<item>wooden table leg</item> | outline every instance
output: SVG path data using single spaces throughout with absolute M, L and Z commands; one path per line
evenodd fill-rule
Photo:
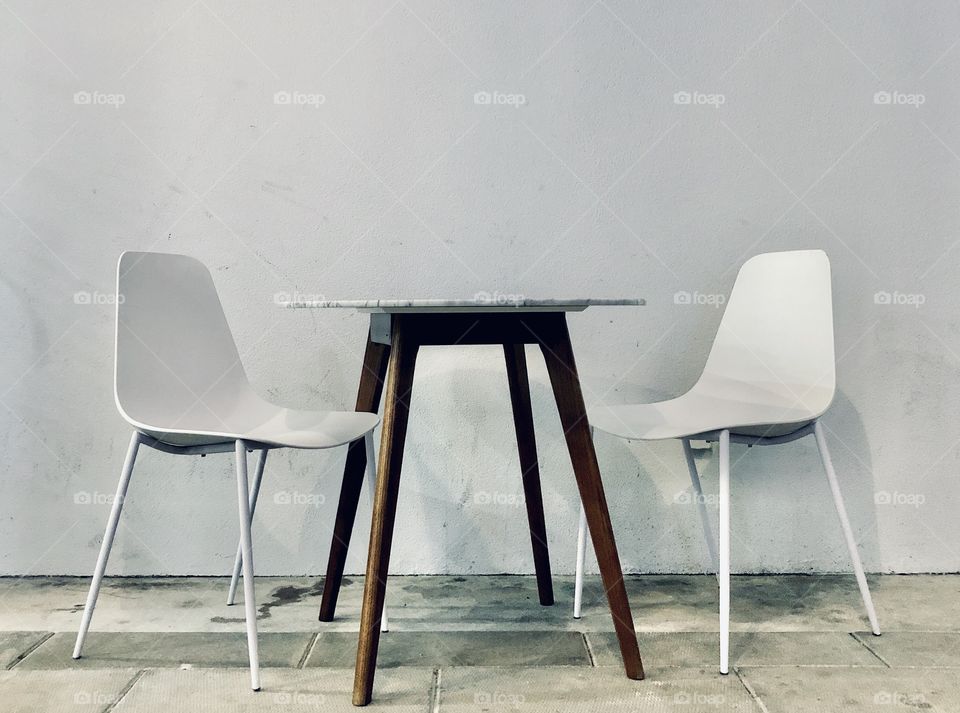
M 631 612 L 591 434 L 565 317 L 561 315 L 552 316 L 539 322 L 535 331 L 545 359 L 573 467 L 611 612 L 627 676 L 632 679 L 642 679 L 644 674 Z
M 401 468 L 418 345 L 416 341 L 405 334 L 403 317 L 395 315 L 393 321 L 389 372 L 387 381 L 377 479 L 362 609 L 353 696 L 353 705 L 365 706 L 371 698 L 380 634 L 380 620 L 382 615 L 398 496 Z
M 328 560 L 319 615 L 319 621 L 330 621 L 334 619 L 335 611 L 364 477 L 366 465 L 366 455 L 363 438 L 349 444 Z M 376 413 L 379 409 L 383 386 L 386 376 L 390 347 L 373 341 L 368 333 L 355 410 Z
M 521 468 L 523 486 L 540 603 L 546 606 L 552 605 L 554 600 L 536 444 L 524 344 L 503 344 Z

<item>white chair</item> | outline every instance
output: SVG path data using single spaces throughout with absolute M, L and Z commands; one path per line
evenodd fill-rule
M 588 416 L 592 427 L 618 437 L 633 440 L 681 439 L 711 556 L 717 567 L 717 556 L 690 443 L 691 439 L 719 442 L 719 519 L 720 673 L 728 674 L 730 542 L 729 444 L 768 445 L 786 443 L 810 434 L 815 436 L 873 634 L 881 634 L 851 526 L 848 519 L 819 418 L 829 407 L 835 394 L 835 366 L 830 264 L 823 250 L 810 250 L 761 254 L 750 259 L 741 267 L 701 377 L 688 392 L 677 398 L 649 404 L 592 408 Z M 586 535 L 585 521 L 581 507 L 577 554 L 574 617 L 580 618 Z
M 252 689 L 260 689 L 251 529 L 252 514 L 268 451 L 280 447 L 311 449 L 332 448 L 364 439 L 370 472 L 373 468 L 372 433 L 379 419 L 372 413 L 292 410 L 262 400 L 249 383 L 209 271 L 200 261 L 181 255 L 135 252 L 122 253 L 118 264 L 115 381 L 115 400 L 120 413 L 134 428 L 89 591 L 73 655 L 79 659 L 94 610 L 139 447 L 143 445 L 171 454 L 200 455 L 235 452 L 241 545 L 238 556 L 242 562 L 246 625 Z M 252 494 L 248 488 L 246 452 L 261 451 Z

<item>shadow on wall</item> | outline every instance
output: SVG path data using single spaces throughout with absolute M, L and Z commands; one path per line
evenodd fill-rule
M 813 435 L 779 446 L 731 445 L 731 571 L 739 573 L 854 573 Z M 692 488 L 680 441 L 630 442 L 598 434 L 597 448 L 625 572 L 688 572 L 713 571 L 703 536 L 697 499 Z M 881 559 L 877 537 L 877 509 L 889 503 L 892 494 L 876 491 L 866 435 L 857 411 L 840 390 L 824 419 L 827 443 L 866 571 L 879 571 Z M 714 539 L 718 529 L 718 469 L 717 444 L 695 443 L 695 456 Z M 588 571 L 596 571 L 592 555 L 588 559 Z
M 457 351 L 424 349 L 419 363 L 405 452 L 391 570 L 400 573 L 533 573 L 533 562 L 506 374 L 500 347 L 470 347 Z M 751 448 L 731 445 L 731 481 L 732 569 L 739 573 L 851 573 L 852 567 L 813 436 L 789 444 Z M 629 442 L 598 432 L 596 448 L 625 573 L 696 573 L 713 570 L 703 536 L 698 506 L 679 441 Z M 530 347 L 527 354 L 552 573 L 574 573 L 579 499 L 550 384 L 537 349 Z M 875 572 L 881 559 L 876 536 L 876 508 L 882 506 L 883 494 L 875 491 L 867 440 L 858 412 L 840 390 L 824 420 L 827 441 L 866 569 Z M 714 538 L 717 531 L 717 448 L 694 450 Z M 346 571 L 362 571 L 368 535 L 369 503 L 363 496 Z M 336 466 L 330 473 L 329 518 L 333 517 L 340 474 Z M 592 550 L 588 550 L 588 572 L 597 572 Z M 657 392 L 650 400 L 670 397 Z
M 418 359 L 404 459 L 400 500 L 394 541 L 396 557 L 391 566 L 400 572 L 470 574 L 533 573 L 533 566 L 524 495 L 503 350 L 500 346 L 422 348 Z M 542 428 L 544 403 L 533 403 L 538 451 L 541 458 L 541 480 L 546 487 L 542 461 L 545 449 L 553 449 Z M 528 349 L 528 365 L 537 362 L 537 351 Z M 548 538 L 551 534 L 551 514 L 547 513 Z M 531 391 L 535 398 L 537 387 L 531 375 Z M 405 544 L 416 543 L 415 551 Z
M 459 351 L 423 349 L 414 386 L 394 541 L 392 571 L 408 573 L 533 573 L 532 549 L 503 353 L 501 347 L 470 347 Z M 579 504 L 577 488 L 551 387 L 539 349 L 531 346 L 527 350 L 532 406 L 552 573 L 560 575 L 574 573 Z M 677 516 L 667 502 L 644 496 L 645 487 L 623 482 L 624 472 L 641 478 L 640 461 L 631 456 L 629 464 L 611 465 L 601 445 L 597 445 L 601 468 L 617 475 L 608 477 L 607 496 L 619 542 L 645 541 L 672 530 Z M 639 547 L 620 545 L 623 564 L 637 560 L 626 551 L 643 552 Z M 627 509 L 642 500 L 644 517 L 638 519 Z M 675 551 L 671 537 L 664 550 Z

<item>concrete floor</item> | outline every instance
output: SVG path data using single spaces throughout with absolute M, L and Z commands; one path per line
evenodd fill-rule
M 870 578 L 884 636 L 869 635 L 853 576 L 746 576 L 734 577 L 730 676 L 717 674 L 717 585 L 711 576 L 630 576 L 627 583 L 647 675 L 645 682 L 625 679 L 598 578 L 588 581 L 582 620 L 571 619 L 572 578 L 555 578 L 557 605 L 539 607 L 532 577 L 391 577 L 387 595 L 392 630 L 383 636 L 372 707 L 401 711 L 769 711 L 960 711 L 960 576 L 879 576 Z M 322 582 L 320 578 L 257 578 L 264 689 L 259 693 L 249 692 L 241 607 L 225 607 L 226 578 L 116 578 L 105 582 L 83 660 L 69 658 L 88 581 L 75 578 L 0 579 L 0 668 L 0 711 L 39 713 L 66 711 L 134 713 L 147 712 L 349 710 L 362 579 L 346 580 L 336 622 L 321 625 L 316 619 Z

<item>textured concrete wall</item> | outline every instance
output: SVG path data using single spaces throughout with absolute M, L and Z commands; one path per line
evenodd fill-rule
M 9 0 L 0 10 L 0 192 L 0 305 L 0 443 L 4 457 L 0 528 L 2 574 L 90 572 L 129 435 L 112 397 L 113 280 L 117 257 L 124 248 L 190 253 L 210 264 L 251 378 L 268 397 L 300 407 L 352 407 L 366 326 L 358 314 L 280 310 L 276 293 L 322 294 L 328 297 L 469 297 L 477 293 L 645 297 L 646 308 L 593 309 L 570 319 L 588 401 L 617 403 L 679 395 L 699 373 L 739 263 L 759 251 L 814 247 L 826 249 L 834 265 L 839 393 L 825 424 L 868 570 L 953 571 L 960 569 L 956 516 L 960 422 L 960 323 L 956 317 L 960 170 L 960 12 L 953 3 L 831 2 L 631 3 L 620 0 L 467 4 L 416 1 L 239 4 L 216 0 L 86 5 Z M 424 351 L 416 381 L 393 563 L 397 573 L 532 571 L 504 371 L 496 347 Z M 147 451 L 135 474 L 111 568 L 122 573 L 226 573 L 232 561 L 237 527 L 231 457 L 177 458 Z M 847 570 L 847 556 L 812 439 L 773 450 L 734 448 L 733 567 L 750 571 Z M 678 443 L 629 444 L 600 437 L 598 449 L 625 567 L 632 571 L 699 571 L 705 554 Z M 324 569 L 344 453 L 288 452 L 271 458 L 255 531 L 259 573 L 313 573 Z M 572 571 L 577 508 L 573 482 L 542 361 L 530 351 L 532 387 L 554 567 Z M 347 571 L 362 571 L 366 548 L 365 503 Z M 712 508 L 717 460 L 705 450 L 699 457 Z

